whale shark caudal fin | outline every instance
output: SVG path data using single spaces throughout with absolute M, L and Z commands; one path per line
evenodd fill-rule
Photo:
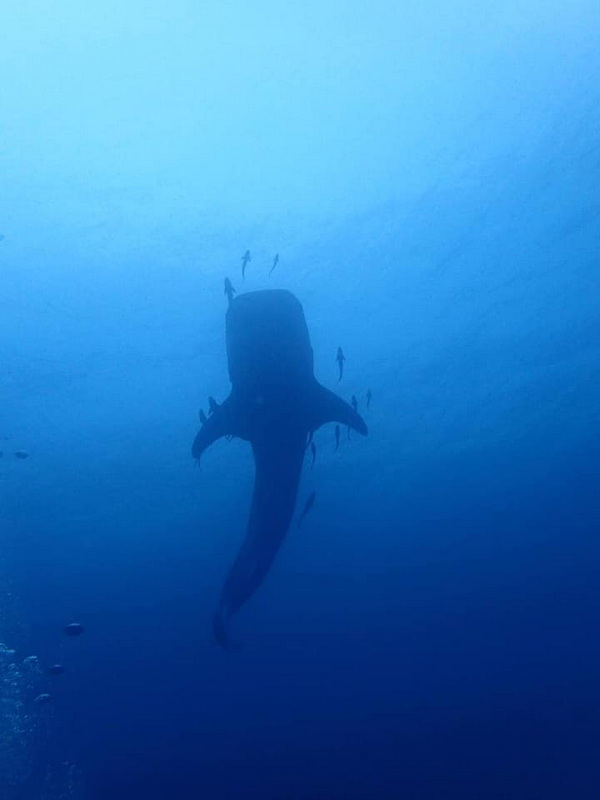
M 225 652 L 238 653 L 243 650 L 243 643 L 236 639 L 230 638 L 229 623 L 229 617 L 225 610 L 221 608 L 213 615 L 213 634 L 216 641 Z
M 215 614 L 213 618 L 213 634 L 218 644 L 225 650 L 229 649 L 229 645 L 228 616 L 225 609 L 220 608 Z
M 334 393 L 319 384 L 318 389 L 314 402 L 314 412 L 317 416 L 317 423 L 314 427 L 316 428 L 329 422 L 337 422 L 353 429 L 364 436 L 368 435 L 368 429 L 366 424 L 360 415 L 353 409 L 351 405 Z
M 218 644 L 227 649 L 229 645 L 228 632 L 228 620 L 241 608 L 260 586 L 269 570 L 287 532 L 295 509 L 298 486 L 304 458 L 306 433 L 303 429 L 293 432 L 252 442 L 256 470 L 252 505 L 245 538 L 227 577 L 222 592 L 220 606 L 213 619 L 213 632 Z
M 207 418 L 194 440 L 192 447 L 192 455 L 194 459 L 198 460 L 208 447 L 220 438 L 231 435 L 235 435 L 232 429 L 231 417 L 228 406 L 227 401 L 216 409 L 214 413 Z

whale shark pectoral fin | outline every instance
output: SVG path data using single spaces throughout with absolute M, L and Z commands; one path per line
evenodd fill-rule
M 318 427 L 329 422 L 336 422 L 348 426 L 364 436 L 368 435 L 368 429 L 366 424 L 360 415 L 353 409 L 351 405 L 335 394 L 319 384 L 318 385 L 318 391 L 314 400 L 315 405 L 314 412 L 317 418 L 317 423 L 314 427 Z
M 197 461 L 208 447 L 220 438 L 235 435 L 228 406 L 225 401 L 223 405 L 219 406 L 203 425 L 195 438 L 192 447 L 192 455 Z

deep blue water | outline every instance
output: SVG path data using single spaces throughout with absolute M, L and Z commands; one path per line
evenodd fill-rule
M 599 17 L 594 2 L 507 2 L 341 3 L 210 2 L 53 4 L 32 0 L 5 12 L 0 35 L 0 357 L 0 800 L 168 798 L 325 800 L 597 798 L 600 794 L 599 426 L 600 420 L 600 94 Z M 225 275 L 240 292 L 276 287 L 292 290 L 304 306 L 320 382 L 349 399 L 355 393 L 371 434 L 334 444 L 334 425 L 318 430 L 316 467 L 305 464 L 299 498 L 317 491 L 315 506 L 299 531 L 294 523 L 267 580 L 233 624 L 240 647 L 225 653 L 212 640 L 211 621 L 221 586 L 245 530 L 254 479 L 250 448 L 239 440 L 215 443 L 196 470 L 189 450 L 209 394 L 221 401 L 229 391 L 225 350 Z M 342 344 L 347 358 L 345 378 L 337 383 L 336 349 Z M 86 626 L 81 638 L 67 638 L 62 627 L 73 620 Z M 240 259 L 247 248 L 253 255 L 243 282 Z M 60 677 L 45 673 L 57 661 L 68 668 Z

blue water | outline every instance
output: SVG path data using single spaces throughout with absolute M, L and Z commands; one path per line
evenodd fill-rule
M 0 800 L 255 798 L 263 800 L 590 799 L 600 796 L 599 584 L 600 234 L 600 16 L 593 0 L 370 2 L 95 2 L 27 0 L 3 11 L 0 37 L 0 451 Z M 249 446 L 239 440 L 217 442 L 195 470 L 189 451 L 209 394 L 221 401 L 229 391 L 225 350 L 225 275 L 240 292 L 276 287 L 291 290 L 304 305 L 319 380 L 348 400 L 355 394 L 371 433 L 334 446 L 334 425 L 318 430 L 316 467 L 304 466 L 299 503 L 316 490 L 316 503 L 299 531 L 294 524 L 266 582 L 234 621 L 235 649 L 224 653 L 212 640 L 211 621 L 223 580 L 245 531 L 254 471 Z M 342 345 L 347 358 L 344 380 L 337 384 L 336 349 Z M 66 637 L 62 627 L 75 620 L 86 627 L 81 638 Z M 247 248 L 253 256 L 242 282 L 241 257 Z M 54 662 L 67 666 L 63 676 L 46 674 Z

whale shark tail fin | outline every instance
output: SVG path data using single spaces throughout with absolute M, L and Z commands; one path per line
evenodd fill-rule
M 228 618 L 226 611 L 221 607 L 215 614 L 213 618 L 213 634 L 216 641 L 224 650 L 229 649 L 230 641 L 229 641 Z
M 207 418 L 194 440 L 192 447 L 192 455 L 194 459 L 199 460 L 201 456 L 209 446 L 219 439 L 228 436 L 235 435 L 227 402 L 226 400 L 222 405 L 217 407 L 212 415 Z
M 360 415 L 353 409 L 351 405 L 335 394 L 319 384 L 318 385 L 318 391 L 315 400 L 315 411 L 317 418 L 317 422 L 315 428 L 320 426 L 329 422 L 337 422 L 353 429 L 364 436 L 368 435 L 368 429 L 366 424 Z
M 229 615 L 226 609 L 219 608 L 213 618 L 213 633 L 215 640 L 223 650 L 233 653 L 240 653 L 243 649 L 243 644 L 239 641 L 230 637 L 229 624 Z

